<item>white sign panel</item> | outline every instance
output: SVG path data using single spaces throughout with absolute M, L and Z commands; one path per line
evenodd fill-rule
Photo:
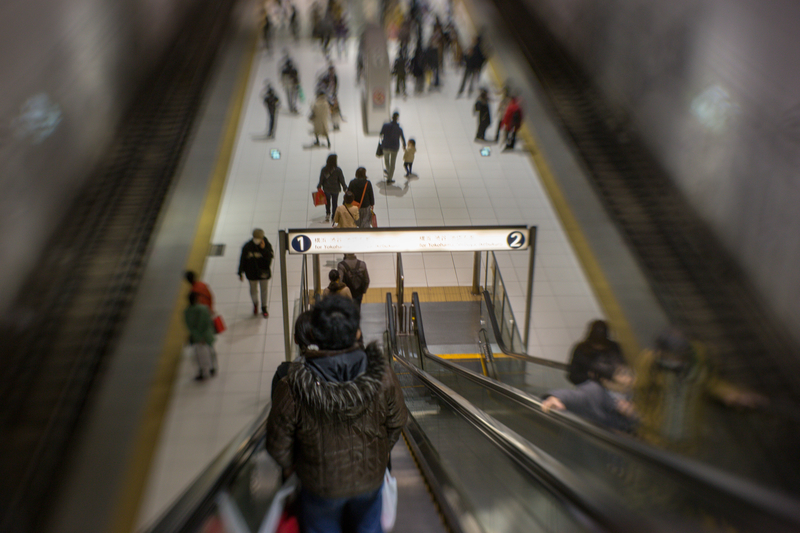
M 441 251 L 445 252 L 468 251 L 481 251 L 524 250 L 529 247 L 529 229 L 524 226 L 509 226 L 495 227 L 477 226 L 475 227 L 445 228 L 381 228 L 358 230 L 332 229 L 315 229 L 287 230 L 288 250 L 290 254 L 397 252 L 420 252 Z

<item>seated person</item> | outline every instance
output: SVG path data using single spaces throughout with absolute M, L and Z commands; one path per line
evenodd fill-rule
M 633 432 L 638 424 L 638 420 L 630 400 L 630 393 L 633 382 L 633 374 L 628 367 L 621 365 L 606 367 L 598 370 L 598 380 L 589 379 L 583 382 L 574 389 L 563 389 L 551 391 L 545 395 L 542 404 L 542 408 L 546 413 L 552 409 L 559 410 L 566 410 L 604 428 L 626 432 Z

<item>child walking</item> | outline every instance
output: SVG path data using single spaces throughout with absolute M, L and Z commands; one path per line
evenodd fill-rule
M 405 177 L 408 177 L 412 175 L 412 167 L 416 151 L 416 144 L 414 139 L 409 139 L 408 143 L 403 156 L 403 161 L 404 167 L 406 171 Z

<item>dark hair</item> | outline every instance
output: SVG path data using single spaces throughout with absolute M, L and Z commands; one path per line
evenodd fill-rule
M 195 283 L 196 276 L 195 272 L 191 271 L 186 271 L 185 274 L 185 279 L 191 284 Z
M 338 295 L 331 295 L 315 305 L 312 311 L 312 337 L 321 350 L 339 350 L 347 348 L 355 344 L 359 327 L 360 317 L 358 308 L 352 300 Z
M 410 138 L 408 141 L 408 143 L 412 143 L 416 144 L 416 142 L 414 138 Z
M 294 342 L 299 345 L 301 350 L 305 350 L 309 345 L 314 343 L 313 338 L 311 318 L 312 316 L 312 311 L 305 311 L 297 317 L 294 328 Z
M 394 112 L 392 115 L 392 119 L 396 118 L 395 117 L 399 118 L 399 112 Z
M 344 204 L 351 204 L 354 200 L 354 195 L 352 191 L 348 190 L 344 193 L 344 196 L 343 200 Z
M 668 353 L 687 359 L 691 357 L 693 350 L 690 342 L 682 332 L 676 328 L 670 327 L 658 335 L 655 342 L 655 346 L 657 351 Z
M 355 176 L 356 178 L 360 178 L 367 179 L 366 170 L 364 167 L 359 167 L 355 172 Z
M 192 291 L 193 292 L 190 292 L 188 297 L 189 303 L 189 304 L 193 306 L 197 303 L 197 298 L 198 296 L 196 292 Z
M 326 164 L 326 168 L 330 170 L 333 170 L 337 165 L 338 159 L 336 154 L 331 154 L 327 157 Z
M 337 269 L 331 269 L 329 273 L 329 281 L 333 282 L 334 281 L 338 281 L 340 277 L 339 273 Z
M 586 338 L 587 341 L 591 341 L 600 342 L 604 341 L 608 339 L 608 327 L 607 323 L 603 320 L 595 320 L 590 322 Z

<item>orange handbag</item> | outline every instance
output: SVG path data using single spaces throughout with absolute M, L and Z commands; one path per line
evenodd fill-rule
M 324 191 L 319 188 L 316 192 L 312 193 L 312 197 L 313 201 L 315 207 L 326 204 L 326 197 Z

